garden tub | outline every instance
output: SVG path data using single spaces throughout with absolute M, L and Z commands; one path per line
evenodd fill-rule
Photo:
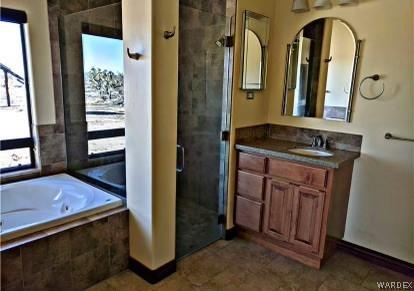
M 4 185 L 0 185 L 1 207 L 1 221 L 0 238 L 2 242 L 31 233 L 42 230 L 111 209 L 121 206 L 123 203 L 121 199 L 104 191 L 83 182 L 67 174 L 57 175 L 33 179 Z

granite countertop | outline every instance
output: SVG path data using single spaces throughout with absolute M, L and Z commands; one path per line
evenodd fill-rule
M 339 168 L 346 163 L 356 159 L 360 156 L 359 152 L 344 151 L 344 150 L 329 149 L 329 152 L 333 153 L 333 156 L 329 157 L 316 157 L 297 154 L 288 151 L 289 149 L 296 148 L 309 147 L 309 145 L 287 141 L 268 138 L 262 139 L 252 139 L 240 141 L 236 143 L 235 148 L 238 150 L 249 153 L 266 155 L 267 156 L 293 161 L 311 164 L 317 166 L 332 168 Z

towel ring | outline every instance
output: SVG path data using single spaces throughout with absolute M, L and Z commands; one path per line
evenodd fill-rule
M 382 90 L 378 95 L 371 97 L 366 96 L 362 91 L 362 87 L 365 81 L 366 81 L 369 79 L 376 81 L 380 80 L 380 75 L 376 74 L 370 76 L 368 76 L 363 79 L 362 80 L 359 87 L 359 92 L 362 97 L 367 100 L 375 100 L 377 99 L 383 95 L 385 91 L 385 85 L 383 82 L 382 86 Z

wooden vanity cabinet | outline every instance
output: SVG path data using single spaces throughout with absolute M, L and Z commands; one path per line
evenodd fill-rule
M 242 236 L 255 241 L 274 250 L 308 265 L 319 269 L 325 253 L 328 230 L 337 238 L 343 238 L 353 165 L 353 161 L 338 169 L 325 168 L 267 157 L 239 152 L 235 209 L 235 224 L 240 228 Z M 332 207 L 336 208 L 332 211 L 328 211 Z

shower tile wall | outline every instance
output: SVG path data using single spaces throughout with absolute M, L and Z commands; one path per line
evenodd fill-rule
M 192 162 L 187 164 L 184 172 L 178 175 L 178 191 L 180 197 L 213 210 L 218 210 L 218 195 L 219 175 L 212 175 L 211 172 L 219 173 L 220 163 L 220 138 L 223 95 L 223 77 L 224 57 L 223 48 L 218 47 L 215 43 L 225 32 L 226 26 L 226 1 L 220 0 L 180 0 L 180 39 L 179 62 L 179 130 L 178 134 L 180 143 L 185 147 L 185 158 Z

